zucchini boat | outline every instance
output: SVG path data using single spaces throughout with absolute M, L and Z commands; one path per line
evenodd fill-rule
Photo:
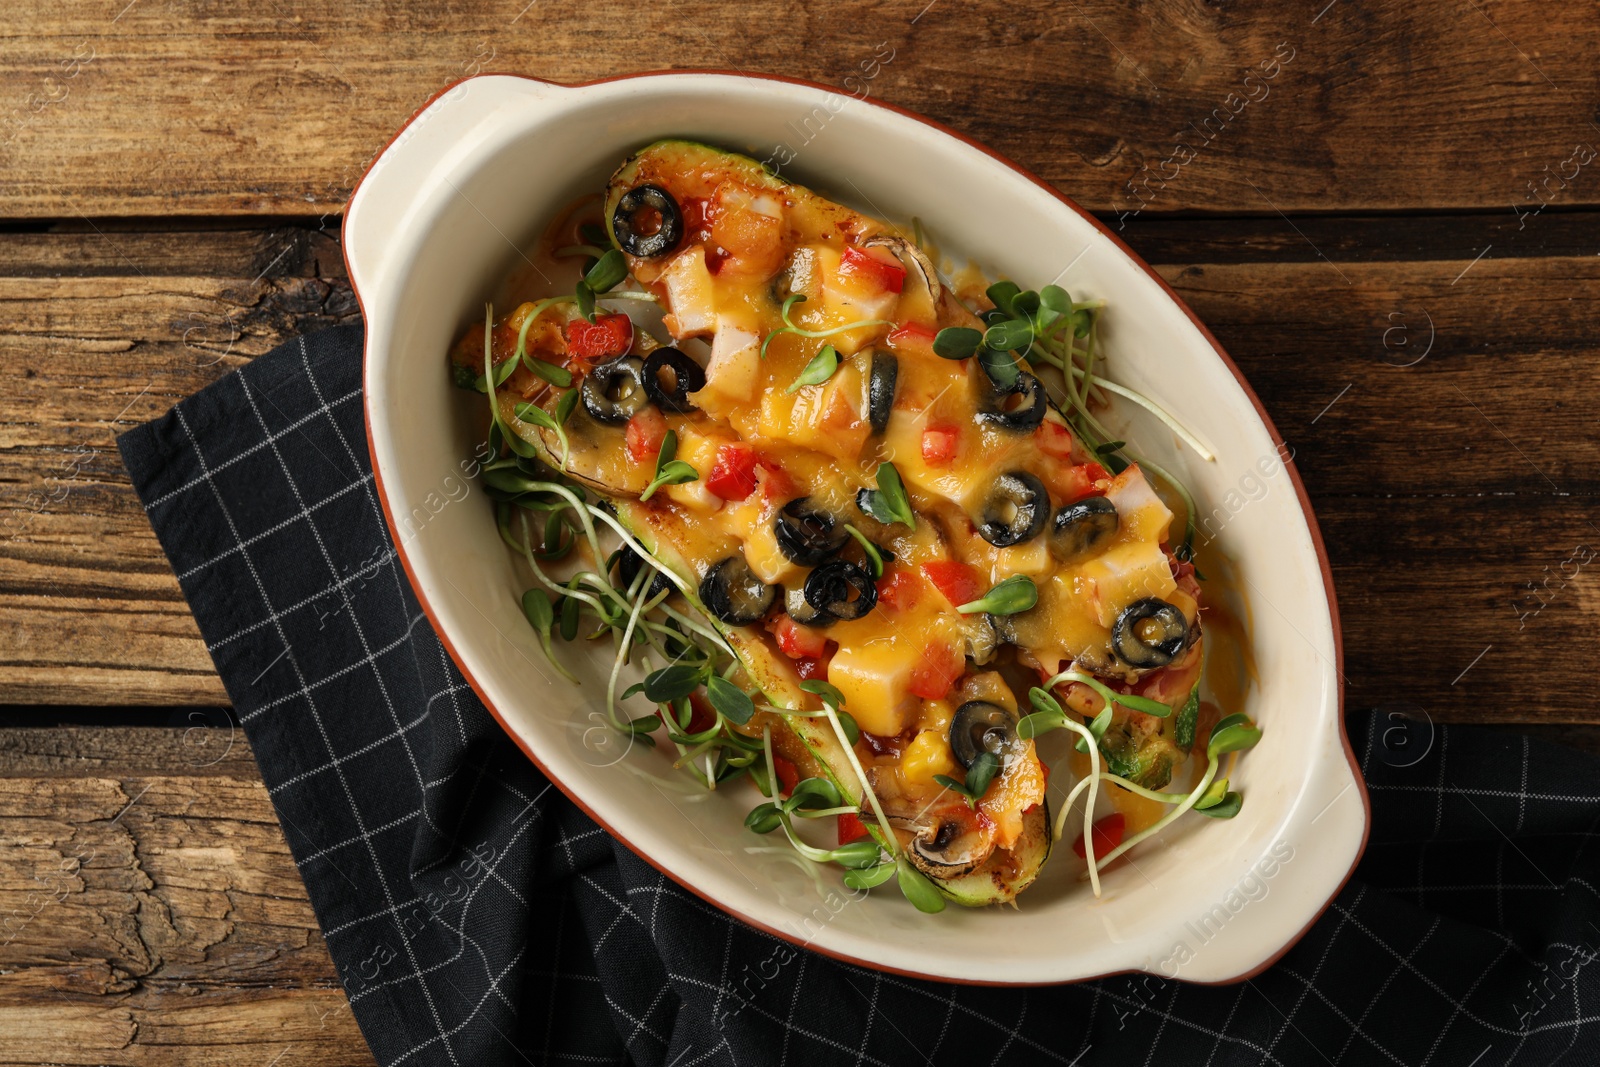
M 647 146 L 616 170 L 600 203 L 564 218 L 546 243 L 556 253 L 590 257 L 574 295 L 534 301 L 468 332 L 452 352 L 457 383 L 490 394 L 492 458 L 484 475 L 508 543 L 523 551 L 541 583 L 522 602 L 540 637 L 613 636 L 618 665 L 639 656 L 654 671 L 619 698 L 614 670 L 607 703 L 617 727 L 650 744 L 661 726 L 682 762 L 714 789 L 748 775 L 765 798 L 746 823 L 759 833 L 782 829 L 804 856 L 845 863 L 847 885 L 869 887 L 894 876 L 918 908 L 1009 902 L 1034 880 L 1051 849 L 1046 776 L 1032 737 L 1063 726 L 1094 742 L 1085 829 L 1100 780 L 1187 808 L 1238 810 L 1209 767 L 1203 795 L 1160 794 L 1204 731 L 1197 690 L 1203 659 L 1199 586 L 1185 540 L 1173 546 L 1174 513 L 1091 413 L 1095 309 L 1050 286 L 1038 295 L 1001 282 L 981 296 L 955 293 L 913 236 L 769 173 L 752 159 L 675 139 Z M 795 831 L 794 819 L 838 817 L 839 847 L 822 848 Z M 642 695 L 659 713 L 622 720 L 618 703 Z M 660 308 L 659 335 L 615 307 Z M 1051 373 L 1075 417 L 1071 423 L 1039 375 Z M 596 527 L 612 529 L 623 546 L 606 554 Z M 562 556 L 578 560 L 576 574 L 554 578 Z

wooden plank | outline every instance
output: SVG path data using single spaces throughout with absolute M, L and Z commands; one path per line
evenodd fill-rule
M 0 621 L 0 695 L 24 703 L 228 703 L 164 556 L 159 551 L 115 449 L 114 435 L 162 413 L 173 403 L 295 334 L 359 317 L 333 239 L 303 226 L 208 232 L 155 232 L 90 224 L 65 232 L 9 235 L 0 240 L 0 297 L 10 367 L 0 404 L 0 453 L 8 458 L 0 483 L 0 594 L 6 609 Z
M 219 9 L 198 20 L 179 6 L 112 0 L 86 7 L 17 0 L 0 17 L 0 216 L 248 213 L 317 216 L 338 211 L 367 162 L 416 108 L 451 80 L 489 69 L 573 82 L 653 67 L 732 67 L 804 77 L 924 112 L 1013 156 L 1095 209 L 1120 212 L 1477 209 L 1510 212 L 1515 205 L 1595 203 L 1599 187 L 1573 151 L 1594 142 L 1599 89 L 1589 74 L 1600 26 L 1592 8 L 1507 3 L 1271 4 L 1243 11 L 1219 5 L 1130 5 L 1111 0 L 951 3 L 827 0 L 802 9 L 772 0 L 727 7 L 705 0 L 657 6 L 598 0 L 581 11 L 518 0 L 468 0 L 451 4 L 330 5 L 302 0 Z
M 0 731 L 0 942 L 0 1064 L 193 1064 L 295 1062 L 323 1065 L 373 1063 L 354 1021 L 244 738 L 219 728 L 203 743 L 186 729 L 104 728 Z
M 1593 498 L 1600 492 L 1600 440 L 1571 409 L 1600 376 L 1586 310 L 1600 267 L 1591 256 L 1444 257 L 1437 247 L 1469 249 L 1475 224 L 1414 229 L 1405 255 L 1383 255 L 1376 226 L 1331 264 L 1314 247 L 1340 230 L 1338 222 L 1302 225 L 1309 243 L 1280 219 L 1268 261 L 1226 262 L 1233 244 L 1213 223 L 1140 225 L 1153 247 L 1185 247 L 1202 260 L 1159 268 L 1233 352 L 1295 452 L 1327 536 L 1344 611 L 1351 707 L 1381 703 L 1396 695 L 1433 702 L 1444 720 L 1594 721 L 1597 714 L 1575 671 L 1551 671 L 1549 648 L 1587 648 L 1600 606 L 1581 545 L 1600 549 Z M 350 301 L 331 242 L 297 227 L 174 234 L 78 225 L 78 232 L 44 232 L 0 238 L 0 292 L 10 323 L 3 344 L 21 356 L 0 390 L 0 439 L 8 481 L 0 485 L 0 647 L 0 699 L 22 703 L 221 704 L 227 701 L 111 446 L 114 431 L 146 418 L 300 327 L 349 318 Z M 232 329 L 183 342 L 203 314 Z M 44 302 L 71 299 L 76 312 L 52 318 Z

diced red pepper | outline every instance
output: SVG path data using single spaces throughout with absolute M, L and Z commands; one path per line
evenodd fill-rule
M 953 608 L 979 599 L 983 591 L 976 570 L 967 564 L 959 561 L 942 560 L 922 564 L 921 569 L 924 576 L 935 585 Z
M 664 417 L 658 408 L 650 406 L 643 409 L 629 419 L 625 433 L 625 444 L 630 459 L 637 463 L 654 461 L 661 449 L 668 427 Z
M 857 814 L 843 813 L 837 816 L 837 840 L 840 847 L 867 836 L 867 831 Z
M 774 635 L 781 651 L 791 659 L 819 659 L 825 654 L 828 640 L 821 630 L 800 625 L 786 614 L 777 614 L 765 626 Z
M 911 670 L 908 687 L 911 693 L 924 699 L 933 700 L 943 699 L 965 671 L 965 658 L 961 651 L 944 644 L 930 644 L 924 647 L 921 659 Z
M 1095 822 L 1092 827 L 1093 843 L 1097 860 L 1121 844 L 1124 836 L 1126 819 L 1120 811 L 1107 816 Z M 1075 853 L 1081 858 L 1087 858 L 1087 851 L 1084 837 L 1080 834 L 1074 841 L 1072 846 Z
M 877 581 L 876 586 L 878 603 L 892 610 L 903 611 L 913 607 L 920 597 L 921 583 L 914 573 L 901 567 L 891 566 L 882 578 Z
M 923 432 L 921 442 L 921 453 L 924 460 L 933 465 L 946 465 L 955 458 L 959 445 L 959 429 L 952 425 L 936 425 L 927 427 Z
M 725 500 L 744 500 L 757 486 L 757 456 L 753 450 L 739 445 L 724 445 L 718 448 L 716 460 L 704 484 L 708 491 Z
M 1097 482 L 1109 480 L 1112 476 L 1100 463 L 1092 462 L 1082 465 L 1086 475 L 1091 482 Z
M 1036 443 L 1041 452 L 1054 458 L 1070 461 L 1072 457 L 1073 438 L 1069 429 L 1060 423 L 1047 419 L 1040 423 L 1034 432 Z
M 795 483 L 776 463 L 758 456 L 756 474 L 759 487 L 765 499 L 786 500 L 791 499 L 795 493 Z
M 897 261 L 891 262 L 868 251 L 846 246 L 841 256 L 840 273 L 857 276 L 869 281 L 882 290 L 898 293 L 902 291 L 907 272 Z
M 581 318 L 572 320 L 567 327 L 568 350 L 570 354 L 590 361 L 595 361 L 623 354 L 630 348 L 633 338 L 633 326 L 627 315 L 620 313 L 598 315 L 592 324 Z
M 931 347 L 937 333 L 930 327 L 916 322 L 907 322 L 893 330 L 886 336 L 890 348 L 931 357 L 934 353 Z
M 785 797 L 790 796 L 799 779 L 798 771 L 794 763 L 785 757 L 775 753 L 773 759 L 779 782 L 781 795 Z
M 796 660 L 794 665 L 797 673 L 802 680 L 827 680 L 828 668 L 837 645 L 831 641 L 827 641 L 824 652 L 818 657 L 805 657 Z

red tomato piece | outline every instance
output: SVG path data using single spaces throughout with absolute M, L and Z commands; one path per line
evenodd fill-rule
M 668 428 L 666 421 L 659 409 L 652 406 L 643 409 L 628 420 L 625 433 L 625 443 L 629 457 L 635 462 L 642 463 L 654 460 L 660 451 Z
M 965 657 L 959 650 L 940 644 L 925 645 L 920 661 L 911 671 L 908 687 L 911 693 L 924 699 L 934 700 L 943 699 L 965 671 Z
M 1092 829 L 1094 850 L 1098 860 L 1121 844 L 1124 836 L 1126 820 L 1122 813 L 1114 813 L 1094 822 Z M 1086 840 L 1080 835 L 1073 843 L 1073 850 L 1081 858 L 1087 859 Z
M 620 313 L 598 315 L 592 324 L 580 318 L 569 323 L 567 327 L 568 350 L 571 355 L 591 361 L 595 361 L 623 354 L 631 346 L 633 338 L 633 325 L 627 315 Z
M 942 560 L 924 563 L 921 568 L 923 575 L 936 586 L 953 608 L 978 599 L 983 592 L 977 573 L 970 565 L 957 561 Z
M 767 625 L 767 629 L 774 635 L 781 651 L 791 659 L 820 659 L 825 653 L 828 640 L 821 630 L 796 624 L 787 614 L 778 614 Z
M 933 465 L 945 465 L 951 462 L 957 454 L 959 443 L 959 429 L 952 425 L 937 425 L 926 428 L 923 432 L 921 442 L 921 453 L 924 460 Z
M 887 339 L 892 348 L 925 348 L 931 353 L 931 346 L 936 334 L 931 327 L 915 322 L 906 322 L 887 334 Z
M 907 610 L 915 605 L 920 596 L 921 583 L 914 573 L 899 567 L 891 567 L 884 576 L 876 584 L 878 603 L 894 610 Z
M 794 665 L 797 673 L 802 680 L 826 680 L 830 661 L 837 645 L 831 641 L 827 641 L 822 654 L 818 657 L 804 657 L 796 660 Z
M 1048 419 L 1041 422 L 1034 432 L 1037 445 L 1042 453 L 1058 459 L 1071 461 L 1072 455 L 1073 438 L 1069 429 L 1060 423 Z
M 907 272 L 897 261 L 891 262 L 868 251 L 846 246 L 841 256 L 840 273 L 859 277 L 869 281 L 880 289 L 897 293 L 902 291 Z
M 837 816 L 837 840 L 840 847 L 867 836 L 867 830 L 857 815 L 849 813 L 843 813 Z
M 799 779 L 798 771 L 794 763 L 785 757 L 775 753 L 773 759 L 779 782 L 781 795 L 785 797 L 790 796 Z
M 708 491 L 725 500 L 744 500 L 757 486 L 757 457 L 753 450 L 739 445 L 726 445 L 719 447 L 716 460 L 704 484 Z

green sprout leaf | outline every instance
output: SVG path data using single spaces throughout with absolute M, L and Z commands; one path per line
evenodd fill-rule
M 685 664 L 674 664 L 656 670 L 646 677 L 642 690 L 647 699 L 657 704 L 670 702 L 689 696 L 702 682 L 703 672 L 701 668 Z
M 981 351 L 979 361 L 987 376 L 1000 388 L 1007 389 L 1015 385 L 1021 373 L 1016 357 L 1007 351 L 986 347 Z
M 882 884 L 895 874 L 897 866 L 893 861 L 872 866 L 848 870 L 844 875 L 842 880 L 846 887 L 855 890 L 869 890 Z
M 838 688 L 823 680 L 812 679 L 800 681 L 800 688 L 804 691 L 820 697 L 823 701 L 832 705 L 836 710 L 844 705 L 845 699 L 842 693 Z
M 754 705 L 750 696 L 731 682 L 714 674 L 706 684 L 708 698 L 713 707 L 725 718 L 734 723 L 740 725 L 747 723 L 754 713 Z
M 1219 722 L 1212 732 L 1207 748 L 1208 759 L 1214 762 L 1222 755 L 1251 748 L 1261 740 L 1262 731 L 1251 723 L 1249 719 L 1241 714 L 1227 717 Z
M 601 255 L 596 263 L 585 274 L 583 281 L 592 294 L 606 293 L 620 283 L 627 277 L 627 265 L 622 252 L 614 248 Z
M 934 780 L 945 787 L 964 796 L 969 806 L 976 807 L 1000 767 L 999 757 L 992 752 L 984 751 L 978 754 L 969 767 L 965 780 L 961 781 L 945 775 L 935 775 Z
M 868 870 L 879 866 L 880 849 L 877 843 L 869 838 L 861 838 L 830 851 L 828 855 L 831 860 L 853 870 Z M 871 884 L 878 884 L 887 878 L 886 876 Z M 893 867 L 890 863 L 882 865 Z M 848 885 L 848 875 L 846 881 Z
M 647 501 L 661 486 L 683 484 L 698 480 L 698 471 L 688 463 L 674 459 L 677 445 L 677 438 L 674 431 L 668 430 L 665 436 L 658 456 L 655 476 L 638 498 L 642 502 Z
M 1034 327 L 1031 321 L 1024 319 L 1007 319 L 989 327 L 985 332 L 983 339 L 986 346 L 997 351 L 1010 351 L 1028 347 L 1034 341 Z
M 536 403 L 525 402 L 517 405 L 514 409 L 513 414 L 518 420 L 554 431 L 558 429 L 558 424 L 552 416 Z
M 916 527 L 916 518 L 897 468 L 891 463 L 883 463 L 877 469 L 876 476 L 877 490 L 863 490 L 858 496 L 858 502 L 864 512 L 883 524 L 901 523 L 913 529 Z
M 1215 806 L 1223 801 L 1228 792 L 1229 779 L 1225 778 L 1214 780 L 1193 806 L 1198 810 L 1204 810 Z
M 579 619 L 580 602 L 575 598 L 567 596 L 562 598 L 559 617 L 559 633 L 563 640 L 570 642 L 576 638 Z
M 745 820 L 745 826 L 757 834 L 767 834 L 778 828 L 782 822 L 782 813 L 774 803 L 770 802 L 758 805 L 749 812 Z
M 877 579 L 882 577 L 884 572 L 884 563 L 880 550 L 859 530 L 851 524 L 845 523 L 845 530 L 859 543 L 863 550 L 873 578 Z
M 849 713 L 835 710 L 848 743 L 853 746 L 858 742 L 860 735 L 860 729 L 855 719 Z
M 1013 299 L 1021 293 L 1020 287 L 1009 281 L 999 281 L 988 287 L 986 294 L 995 307 L 1008 318 L 1014 316 Z
M 579 390 L 573 389 L 563 394 L 556 407 L 555 420 L 558 425 L 564 425 L 569 419 L 579 399 Z
M 579 236 L 587 244 L 604 247 L 612 244 L 609 234 L 603 225 L 596 223 L 583 223 L 579 228 Z
M 572 383 L 572 374 L 565 368 L 534 357 L 530 353 L 524 352 L 523 361 L 530 371 L 541 378 L 559 387 L 564 388 L 570 387 Z
M 896 864 L 899 888 L 908 901 L 920 912 L 931 914 L 941 912 L 945 906 L 945 900 L 930 880 L 910 865 L 909 861 L 901 857 Z
M 1199 685 L 1197 684 L 1192 688 L 1187 700 L 1177 715 L 1174 726 L 1174 741 L 1183 751 L 1188 752 L 1193 746 L 1195 738 L 1199 707 Z
M 592 324 L 595 320 L 595 292 L 586 281 L 581 281 L 576 285 L 575 296 L 578 311 L 581 316 Z
M 1098 455 L 1105 456 L 1118 451 L 1126 447 L 1126 442 L 1119 440 L 1106 442 L 1097 446 L 1093 451 Z
M 1014 615 L 1034 608 L 1038 600 L 1038 590 L 1032 579 L 1025 575 L 1013 575 L 992 588 L 984 597 L 958 607 L 958 612 L 965 614 L 986 613 L 996 615 Z
M 1089 723 L 1087 727 L 1097 744 L 1103 739 L 1112 721 L 1113 715 L 1112 706 L 1108 703 L 1104 709 Z M 1075 744 L 1075 748 L 1078 752 L 1087 754 L 1088 750 L 1088 740 L 1080 736 Z
M 1073 310 L 1072 300 L 1068 292 L 1061 287 L 1054 285 L 1048 285 L 1039 290 L 1040 302 L 1042 307 L 1062 315 L 1070 315 Z
M 819 385 L 827 381 L 835 372 L 838 366 L 838 355 L 833 345 L 825 345 L 807 365 L 791 385 L 784 392 L 791 394 L 806 386 Z
M 958 360 L 968 358 L 976 353 L 984 338 L 984 334 L 976 329 L 964 327 L 948 327 L 938 331 L 932 345 L 934 353 L 946 359 Z
M 1230 819 L 1237 815 L 1242 807 L 1242 794 L 1230 791 L 1225 793 L 1223 797 L 1212 805 L 1202 808 L 1197 803 L 1196 808 L 1200 814 L 1213 818 L 1222 819 Z

